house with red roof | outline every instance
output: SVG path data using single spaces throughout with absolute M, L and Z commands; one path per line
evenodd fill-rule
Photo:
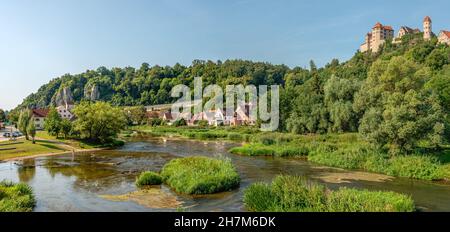
M 45 125 L 45 121 L 49 112 L 49 109 L 33 109 L 32 112 L 32 119 L 34 123 L 37 130 L 43 130 Z

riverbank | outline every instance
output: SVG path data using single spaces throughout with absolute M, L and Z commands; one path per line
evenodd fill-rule
M 123 145 L 123 141 L 116 141 L 106 144 L 91 143 L 87 141 L 83 141 L 79 140 L 58 138 L 48 135 L 48 133 L 44 131 L 39 131 L 35 140 L 35 144 L 23 138 L 13 141 L 0 142 L 0 161 L 15 161 L 33 158 L 69 154 L 79 152 L 89 152 L 109 149 Z
M 260 132 L 257 128 L 245 127 L 208 129 L 210 128 L 182 127 L 156 127 L 140 126 L 132 129 L 142 132 L 149 133 L 155 136 L 177 136 L 190 139 L 213 139 L 237 141 L 245 143 L 240 147 L 233 148 L 230 152 L 238 155 L 257 156 L 298 157 L 303 157 L 311 162 L 323 165 L 351 170 L 358 170 L 375 173 L 384 174 L 391 176 L 425 180 L 450 180 L 450 147 L 444 147 L 439 150 L 435 150 L 424 147 L 417 148 L 415 153 L 406 155 L 391 156 L 384 150 L 376 148 L 366 142 L 356 133 L 318 135 L 298 135 L 274 132 L 268 133 Z
M 16 183 L 28 183 L 34 190 L 38 203 L 35 212 L 56 211 L 60 212 L 73 211 L 117 211 L 152 212 L 184 210 L 188 212 L 207 212 L 212 211 L 235 212 L 245 211 L 242 199 L 245 190 L 254 183 L 263 182 L 268 183 L 279 175 L 301 176 L 324 185 L 331 190 L 337 190 L 342 187 L 373 191 L 391 191 L 408 195 L 412 197 L 419 211 L 450 211 L 450 185 L 432 182 L 390 177 L 378 174 L 350 171 L 318 165 L 308 162 L 304 159 L 268 157 L 253 157 L 229 154 L 229 150 L 239 144 L 221 141 L 204 141 L 175 138 L 159 138 L 141 134 L 129 139 L 123 147 L 111 150 L 77 153 L 74 157 L 70 154 L 31 159 L 24 162 L 10 162 L 0 163 L 0 176 Z M 166 185 L 141 190 L 136 187 L 135 181 L 141 172 L 150 171 L 159 173 L 166 164 L 176 158 L 200 156 L 213 158 L 224 157 L 230 159 L 241 177 L 241 187 L 233 191 L 205 196 L 193 196 L 178 194 Z

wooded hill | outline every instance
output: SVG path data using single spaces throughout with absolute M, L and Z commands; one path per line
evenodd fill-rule
M 320 69 L 311 61 L 310 68 L 306 69 L 298 67 L 290 68 L 284 65 L 275 65 L 268 63 L 239 60 L 211 61 L 196 60 L 188 67 L 179 64 L 163 67 L 150 65 L 145 63 L 138 69 L 130 67 L 108 69 L 104 67 L 74 75 L 68 74 L 54 79 L 26 98 L 18 108 L 45 107 L 56 104 L 64 88 L 70 90 L 74 102 L 79 102 L 84 99 L 105 101 L 117 106 L 149 105 L 171 103 L 177 99 L 170 98 L 170 92 L 173 86 L 180 84 L 192 86 L 194 77 L 203 77 L 204 86 L 212 84 L 223 86 L 230 84 L 244 84 L 265 85 L 278 84 L 283 85 L 280 103 L 282 130 L 298 133 L 350 132 L 359 131 L 374 140 L 380 140 L 391 135 L 399 147 L 411 147 L 411 141 L 427 136 L 438 145 L 448 138 L 450 103 L 450 48 L 445 45 L 437 44 L 437 40 L 424 41 L 421 34 L 404 36 L 402 44 L 386 43 L 379 53 L 357 53 L 348 61 L 340 63 L 336 58 Z

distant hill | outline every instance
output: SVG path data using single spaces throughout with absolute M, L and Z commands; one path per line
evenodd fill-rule
M 173 86 L 180 84 L 192 85 L 193 78 L 197 76 L 203 77 L 204 85 L 217 84 L 224 86 L 230 84 L 275 84 L 296 86 L 301 85 L 311 78 L 313 72 L 317 74 L 323 82 L 334 74 L 341 78 L 362 80 L 366 78 L 372 63 L 379 59 L 387 60 L 395 56 L 404 56 L 420 64 L 426 65 L 436 72 L 442 69 L 449 61 L 449 48 L 444 46 L 436 46 L 436 40 L 428 42 L 423 41 L 419 35 L 406 35 L 401 44 L 395 45 L 389 42 L 376 54 L 357 52 L 349 61 L 341 63 L 337 60 L 333 60 L 323 68 L 317 68 L 313 61 L 309 70 L 297 67 L 292 69 L 284 65 L 275 65 L 268 63 L 239 60 L 229 60 L 222 62 L 196 60 L 188 67 L 178 64 L 171 66 L 151 66 L 145 62 L 140 68 L 129 67 L 108 69 L 102 66 L 96 70 L 89 70 L 80 74 L 67 74 L 52 80 L 47 84 L 40 87 L 38 91 L 25 98 L 19 108 L 35 108 L 55 105 L 64 98 L 68 98 L 76 103 L 84 99 L 106 101 L 118 106 L 151 105 L 172 103 L 175 99 L 170 97 L 170 92 Z M 64 93 L 70 93 L 71 96 L 65 96 Z

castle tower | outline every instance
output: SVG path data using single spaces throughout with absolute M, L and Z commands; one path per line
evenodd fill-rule
M 423 25 L 424 33 L 424 40 L 431 40 L 433 32 L 432 31 L 432 21 L 430 17 L 428 16 L 427 15 L 424 19 Z

